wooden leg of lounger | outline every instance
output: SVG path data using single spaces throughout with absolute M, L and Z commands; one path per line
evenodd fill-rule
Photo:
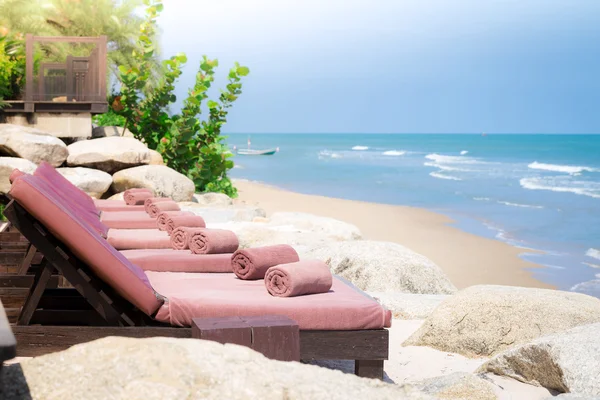
M 31 263 L 35 255 L 37 250 L 31 243 L 24 258 L 18 271 L 18 275 L 26 275 L 31 265 Z
M 30 321 L 49 282 L 54 268 L 44 260 L 34 279 L 34 282 L 31 288 L 27 299 L 23 307 L 17 323 L 19 325 L 28 325 Z
M 355 360 L 355 374 L 360 377 L 370 378 L 383 380 L 384 372 L 384 360 Z

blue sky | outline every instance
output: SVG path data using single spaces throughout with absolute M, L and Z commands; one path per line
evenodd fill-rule
M 205 54 L 220 61 L 220 86 L 234 60 L 250 67 L 252 73 L 246 79 L 242 96 L 232 109 L 226 131 L 245 133 L 453 133 L 488 132 L 517 133 L 600 133 L 600 0 L 212 0 L 166 0 L 161 20 L 163 54 L 167 56 L 183 50 L 190 59 L 176 91 L 181 99 L 193 84 L 200 57 Z

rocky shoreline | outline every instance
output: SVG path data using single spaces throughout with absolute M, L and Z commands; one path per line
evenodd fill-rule
M 428 258 L 397 243 L 367 240 L 356 226 L 336 219 L 298 212 L 274 212 L 269 215 L 260 206 L 213 193 L 195 194 L 186 177 L 164 166 L 141 142 L 128 137 L 101 138 L 67 145 L 59 139 L 29 130 L 18 133 L 14 127 L 0 125 L 0 152 L 13 157 L 0 157 L 0 191 L 13 167 L 32 173 L 36 162 L 47 161 L 56 166 L 68 165 L 58 171 L 93 197 L 119 198 L 128 187 L 149 187 L 161 195 L 175 197 L 182 209 L 203 216 L 209 227 L 230 229 L 238 235 L 243 248 L 282 243 L 291 244 L 300 255 L 324 260 L 334 273 L 348 280 L 391 310 L 395 318 L 390 333 L 390 358 L 385 367 L 389 384 L 355 377 L 332 369 L 348 370 L 348 365 L 341 362 L 320 362 L 317 366 L 271 361 L 245 348 L 193 340 L 157 338 L 139 340 L 119 338 L 108 338 L 74 347 L 66 351 L 32 359 L 2 369 L 0 398 L 18 398 L 25 376 L 32 398 L 46 399 L 105 398 L 272 398 L 307 399 L 311 398 L 514 399 L 576 398 L 591 399 L 600 395 L 600 299 L 581 294 L 545 289 L 480 284 L 459 291 L 441 268 Z

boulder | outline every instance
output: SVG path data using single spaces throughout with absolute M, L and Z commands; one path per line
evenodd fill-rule
M 150 158 L 149 165 L 165 165 L 164 160 L 161 154 L 155 150 L 149 149 L 150 154 Z
M 93 128 L 92 133 L 92 138 L 115 137 L 129 137 L 133 138 L 134 136 L 129 130 L 119 126 L 98 126 Z
M 421 294 L 416 294 L 397 292 L 366 292 L 386 308 L 392 311 L 393 317 L 397 319 L 425 319 L 445 300 L 451 296 L 447 295 Z
M 112 174 L 121 170 L 141 165 L 146 165 L 150 163 L 151 155 L 150 150 L 142 143 L 134 138 L 122 137 L 107 137 L 103 138 L 76 142 L 68 146 L 69 154 L 67 161 L 68 166 L 79 166 L 92 168 L 101 170 Z
M 112 176 L 105 172 L 93 169 L 80 167 L 74 168 L 60 168 L 56 170 L 73 184 L 91 196 L 99 199 L 109 189 L 112 182 Z
M 194 194 L 192 201 L 202 206 L 229 206 L 233 204 L 233 200 L 228 196 L 222 193 L 214 193 L 210 192 L 208 193 L 200 193 Z
M 429 294 L 452 294 L 457 290 L 439 267 L 427 258 L 398 244 L 386 242 L 368 241 L 344 241 L 335 243 L 329 243 L 312 249 L 303 255 L 307 257 L 323 260 L 329 265 L 333 273 L 340 275 L 351 281 L 362 290 L 378 292 L 399 292 Z
M 415 387 L 425 393 L 440 399 L 473 400 L 495 400 L 498 398 L 494 390 L 494 386 L 485 380 L 475 375 L 462 372 L 458 372 L 428 379 L 414 383 Z
M 234 222 L 251 221 L 256 217 L 265 217 L 265 211 L 261 208 L 249 206 L 237 206 L 215 207 L 208 206 L 193 202 L 182 202 L 179 204 L 182 211 L 188 211 L 203 217 L 207 223 L 221 223 Z
M 121 193 L 117 193 L 109 197 L 108 196 L 108 200 L 124 200 L 124 192 L 119 192 Z
M 131 188 L 147 188 L 153 190 L 156 196 L 163 197 L 169 197 L 178 202 L 187 202 L 191 200 L 195 191 L 195 185 L 189 178 L 166 166 L 154 165 L 148 165 L 131 168 L 120 171 L 113 175 L 113 192 L 122 192 Z
M 577 395 L 600 396 L 600 323 L 578 326 L 570 330 L 539 338 L 528 343 L 510 349 L 498 355 L 480 367 L 480 371 L 488 371 L 498 375 L 503 375 L 527 383 L 564 393 L 572 393 Z
M 20 158 L 8 157 L 0 157 L 0 193 L 6 193 L 10 190 L 11 184 L 9 180 L 10 175 L 14 169 L 18 169 L 26 173 L 32 174 L 38 166 L 31 161 L 24 159 Z
M 331 218 L 318 216 L 310 214 L 295 212 L 276 212 L 271 215 L 270 220 L 270 224 L 274 226 L 289 225 L 297 228 L 301 230 L 324 234 L 336 241 L 354 240 L 358 240 L 362 238 L 362 234 L 358 228 L 351 224 Z
M 403 345 L 417 345 L 433 347 L 443 351 L 462 354 L 468 357 L 491 356 L 516 345 L 525 343 L 539 337 L 566 330 L 581 325 L 600 322 L 600 299 L 581 294 L 554 290 L 488 285 L 480 285 L 465 289 L 444 301 L 427 319 L 421 326 Z
M 285 362 L 270 360 L 248 348 L 231 344 L 223 345 L 216 342 L 190 339 L 159 338 L 138 339 L 118 337 L 110 337 L 74 346 L 67 350 L 31 359 L 3 368 L 0 379 L 0 398 L 8 400 L 21 399 L 29 392 L 32 399 L 58 399 L 62 400 L 97 399 L 143 399 L 147 400 L 210 399 L 279 399 L 283 400 L 324 399 L 432 399 L 410 386 L 399 386 L 296 362 Z
M 0 124 L 0 153 L 7 155 L 26 159 L 34 163 L 38 164 L 45 161 L 56 167 L 60 166 L 67 159 L 68 153 L 67 147 L 63 141 L 48 133 L 34 128 L 30 128 L 17 125 L 7 124 Z

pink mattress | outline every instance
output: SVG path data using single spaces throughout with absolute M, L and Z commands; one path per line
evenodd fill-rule
M 151 217 L 145 211 L 133 211 L 129 212 L 123 211 L 119 212 L 115 211 L 113 212 L 102 212 L 100 219 L 103 224 L 112 229 L 158 229 L 156 219 Z
M 365 294 L 334 277 L 332 289 L 327 293 L 286 298 L 274 297 L 267 292 L 263 280 L 253 281 L 243 281 L 236 278 L 234 274 L 197 274 L 147 271 L 146 274 L 155 290 L 168 299 L 157 312 L 155 319 L 176 326 L 191 326 L 192 318 L 206 318 L 230 316 L 284 315 L 296 321 L 302 330 L 354 330 L 377 329 L 391 326 L 391 313 Z
M 144 205 L 128 205 L 122 200 L 110 200 L 94 199 L 94 204 L 97 209 L 101 211 L 144 211 Z
M 170 238 L 167 232 L 160 231 L 156 229 L 108 229 L 107 240 L 116 250 L 145 249 L 167 249 L 171 248 Z
M 201 255 L 193 254 L 188 250 L 182 250 L 164 249 L 162 250 L 126 250 L 121 252 L 127 259 L 143 269 L 147 271 L 170 272 L 216 273 L 232 272 L 231 261 L 232 254 Z

